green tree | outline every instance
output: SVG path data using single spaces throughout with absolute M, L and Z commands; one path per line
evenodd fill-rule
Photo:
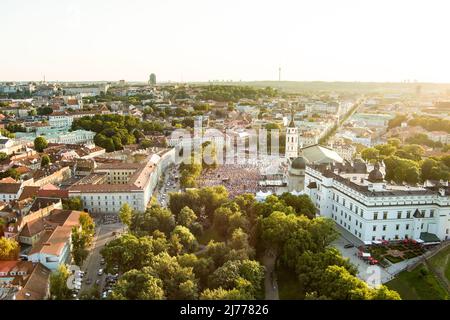
M 398 149 L 400 148 L 402 143 L 400 139 L 396 138 L 391 138 L 387 140 L 388 144 L 393 146 Z
M 34 142 L 34 146 L 35 150 L 39 152 L 43 152 L 44 149 L 47 148 L 48 144 L 47 140 L 43 137 L 42 136 L 35 138 Z
M 241 291 L 237 289 L 226 290 L 220 287 L 216 289 L 206 289 L 202 292 L 200 296 L 200 300 L 249 300 L 253 299 L 253 296 L 249 293 Z
M 383 145 L 379 145 L 375 146 L 375 150 L 376 148 L 379 152 L 379 156 L 388 157 L 388 156 L 392 156 L 397 150 L 397 149 L 394 145 L 390 144 L 381 144 Z
M 133 213 L 131 207 L 127 204 L 129 203 L 124 203 L 121 208 L 119 212 L 119 217 L 121 222 L 127 226 L 130 227 Z
M 161 300 L 165 299 L 165 295 L 162 282 L 159 278 L 155 277 L 145 268 L 142 271 L 134 269 L 127 272 L 122 276 L 114 287 L 111 297 L 114 300 Z
M 189 228 L 193 222 L 194 222 L 197 220 L 197 216 L 193 210 L 187 206 L 185 206 L 179 213 L 177 216 L 177 220 L 178 224 Z
M 76 265 L 81 266 L 87 257 L 89 252 L 86 248 L 88 246 L 86 245 L 87 241 L 86 236 L 84 235 L 82 231 L 75 227 L 73 227 L 72 232 L 71 238 L 72 240 L 72 251 L 71 249 L 72 256 Z
M 120 237 L 111 241 L 104 246 L 101 251 L 101 254 L 105 260 L 106 264 L 106 270 L 111 272 L 116 265 L 122 274 L 123 273 L 133 269 L 139 270 L 149 264 L 154 255 L 154 243 L 153 239 L 149 237 L 143 237 L 139 238 L 131 234 L 125 234 Z
M 0 152 L 0 161 L 3 161 L 9 158 L 9 156 L 4 152 Z
M 70 275 L 70 272 L 65 264 L 61 264 L 56 271 L 53 272 L 50 276 L 50 295 L 52 300 L 65 300 L 70 298 L 71 291 L 67 285 L 67 281 Z
M 76 265 L 81 266 L 87 257 L 89 252 L 87 249 L 92 243 L 95 232 L 95 225 L 93 220 L 88 213 L 82 212 L 81 211 L 79 219 L 80 227 L 81 228 L 73 227 L 72 232 L 72 254 L 74 261 Z
M 198 299 L 198 291 L 197 282 L 192 267 L 184 267 L 180 265 L 176 257 L 172 257 L 166 252 L 162 252 L 153 258 L 149 266 L 150 273 L 153 274 L 163 281 L 163 288 L 168 300 L 176 299 L 180 300 L 183 299 Z
M 378 149 L 374 148 L 366 148 L 361 151 L 361 157 L 366 161 L 376 161 L 379 159 L 380 153 Z
M 130 230 L 143 234 L 150 234 L 157 230 L 161 231 L 167 236 L 169 236 L 175 226 L 175 219 L 173 215 L 170 210 L 163 208 L 158 205 L 155 205 L 143 212 L 144 213 L 138 212 L 132 215 Z
M 319 294 L 330 298 L 334 300 L 356 300 L 379 299 L 400 300 L 400 296 L 394 291 L 389 290 L 385 288 L 376 289 L 372 289 L 363 281 L 349 273 L 350 272 L 343 267 L 334 265 L 326 268 L 321 279 Z
M 70 197 L 72 198 L 65 199 L 64 198 L 62 202 L 63 204 L 63 209 L 68 210 L 75 210 L 80 211 L 84 208 L 83 207 L 82 201 L 80 197 Z
M 295 210 L 298 215 L 302 214 L 310 218 L 311 219 L 315 217 L 316 213 L 316 208 L 312 201 L 311 200 L 308 195 L 302 195 L 296 196 L 290 193 L 287 193 L 287 192 L 282 194 L 279 198 L 284 201 L 286 205 L 291 206 Z
M 352 275 L 356 276 L 357 272 L 357 268 L 350 263 L 348 259 L 344 258 L 336 248 L 326 248 L 323 252 L 313 253 L 310 251 L 306 251 L 299 255 L 295 264 L 295 271 L 299 279 L 300 285 L 305 292 L 315 292 L 320 291 L 321 278 L 327 267 L 333 265 L 343 267 Z
M 44 167 L 50 164 L 51 161 L 49 156 L 45 154 L 43 156 L 42 154 L 41 161 L 41 167 Z
M 249 260 L 236 260 L 234 261 L 227 261 L 220 267 L 214 271 L 209 280 L 210 288 L 222 288 L 228 290 L 235 289 L 246 292 L 254 298 L 261 294 L 262 282 L 264 275 L 264 268 L 257 261 Z
M 182 226 L 178 225 L 180 226 L 176 226 L 172 232 L 171 237 L 172 237 L 176 236 L 179 240 L 179 242 L 182 246 L 183 250 L 183 252 L 192 252 L 196 250 L 197 250 L 198 244 L 198 243 L 195 237 L 187 227 Z
M 418 183 L 420 176 L 420 172 L 418 163 L 412 160 L 405 159 L 393 156 L 383 159 L 386 167 L 386 172 L 385 179 L 388 181 L 393 181 L 397 183 L 401 183 L 406 182 L 412 184 Z
M 0 240 L 0 260 L 17 260 L 19 257 L 20 247 L 17 241 L 16 240 L 3 237 L 1 237 Z

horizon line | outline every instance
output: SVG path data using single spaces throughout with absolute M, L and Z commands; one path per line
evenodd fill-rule
M 427 84 L 446 85 L 450 85 L 450 82 L 418 81 L 410 81 L 406 80 L 400 81 L 375 81 L 355 80 L 351 81 L 347 80 L 281 80 L 209 80 L 187 81 L 178 81 L 166 80 L 164 81 L 157 82 L 157 84 L 186 84 L 209 83 L 249 83 L 262 82 L 285 83 L 318 83 L 316 82 L 325 83 L 356 83 L 379 84 Z M 96 83 L 94 82 L 103 83 L 117 83 L 123 80 L 127 83 L 140 83 L 145 84 L 149 81 L 139 80 L 130 80 L 121 79 L 117 80 L 45 80 L 46 83 Z M 41 80 L 0 80 L 0 83 L 13 83 L 34 82 L 39 83 L 44 82 L 42 78 Z

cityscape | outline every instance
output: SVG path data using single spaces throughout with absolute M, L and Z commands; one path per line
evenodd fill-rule
M 76 59 L 67 65 L 67 77 L 59 81 L 55 75 L 65 70 L 42 67 L 42 76 L 26 76 L 18 58 L 16 67 L 0 73 L 0 300 L 13 300 L 307 300 L 449 300 L 450 294 L 450 77 L 448 82 L 407 78 L 366 81 L 298 79 L 288 65 L 269 60 L 271 73 L 261 79 L 250 66 L 240 77 L 231 79 L 205 62 L 211 73 L 205 77 L 185 66 L 183 79 L 173 80 L 173 69 L 164 70 L 156 60 L 143 67 L 141 79 L 122 77 L 119 71 L 115 79 L 95 68 L 74 78 Z M 266 314 L 266 306 L 256 303 L 248 314 Z M 198 315 L 203 310 L 187 307 L 180 314 Z

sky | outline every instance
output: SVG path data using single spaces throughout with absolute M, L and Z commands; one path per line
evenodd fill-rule
M 278 68 L 281 67 L 281 79 L 292 81 L 377 81 L 401 82 L 407 80 L 425 82 L 450 82 L 450 18 L 450 1 L 444 0 L 272 0 L 63 0 L 1 0 L 0 5 L 0 81 L 42 80 L 45 75 L 47 81 L 147 81 L 150 73 L 155 73 L 158 81 L 178 82 L 220 80 L 248 81 L 261 80 L 278 80 Z

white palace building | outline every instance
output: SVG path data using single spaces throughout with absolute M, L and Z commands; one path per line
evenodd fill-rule
M 304 191 L 309 196 L 316 206 L 320 215 L 331 218 L 340 226 L 364 242 L 403 239 L 412 239 L 426 243 L 431 243 L 450 239 L 450 189 L 447 181 L 436 182 L 432 187 L 397 185 L 386 182 L 379 165 L 371 166 L 369 174 L 368 166 L 361 160 L 355 160 L 354 164 L 320 165 L 306 165 Z

